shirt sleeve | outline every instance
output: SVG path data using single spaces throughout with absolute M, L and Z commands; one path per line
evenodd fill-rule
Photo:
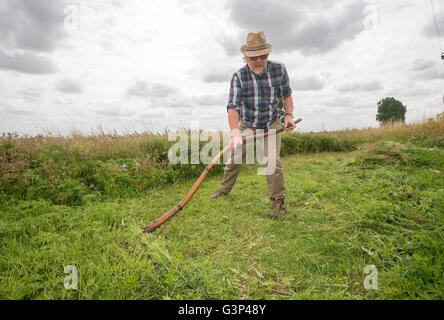
M 290 85 L 288 74 L 285 66 L 282 63 L 282 75 L 281 86 L 281 90 L 280 90 L 282 98 L 285 99 L 291 96 L 292 92 Z
M 240 112 L 241 102 L 241 85 L 238 77 L 237 74 L 233 74 L 230 85 L 229 102 L 228 100 L 227 111 L 228 113 L 228 109 L 233 109 L 237 111 L 238 113 Z

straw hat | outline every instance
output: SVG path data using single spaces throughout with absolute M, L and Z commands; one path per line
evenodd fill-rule
M 250 57 L 254 57 L 263 55 L 267 54 L 271 51 L 272 47 L 270 44 L 266 43 L 266 40 L 265 35 L 263 31 L 259 31 L 261 32 L 255 33 L 252 32 L 248 33 L 246 45 L 245 45 L 241 47 L 241 51 L 245 56 Z

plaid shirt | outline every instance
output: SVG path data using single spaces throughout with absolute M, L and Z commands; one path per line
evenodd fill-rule
M 240 121 L 244 122 L 248 127 L 261 127 L 267 130 L 274 121 L 279 119 L 280 114 L 278 98 L 286 99 L 291 95 L 292 91 L 290 87 L 288 75 L 285 66 L 279 62 L 267 61 L 265 73 L 259 76 L 252 72 L 248 64 L 233 74 L 231 81 L 229 99 L 227 110 L 231 108 L 238 112 Z

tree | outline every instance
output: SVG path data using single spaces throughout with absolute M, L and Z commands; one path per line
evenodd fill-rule
M 400 121 L 405 122 L 405 118 L 406 108 L 401 102 L 392 97 L 388 97 L 383 99 L 377 103 L 378 108 L 377 111 L 376 120 L 383 124 L 390 122 Z

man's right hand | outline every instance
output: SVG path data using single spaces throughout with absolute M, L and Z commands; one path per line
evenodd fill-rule
M 239 129 L 233 129 L 231 135 L 231 140 L 230 142 L 232 151 L 233 150 L 239 148 L 237 147 L 242 147 L 242 142 L 243 144 L 241 133 Z

